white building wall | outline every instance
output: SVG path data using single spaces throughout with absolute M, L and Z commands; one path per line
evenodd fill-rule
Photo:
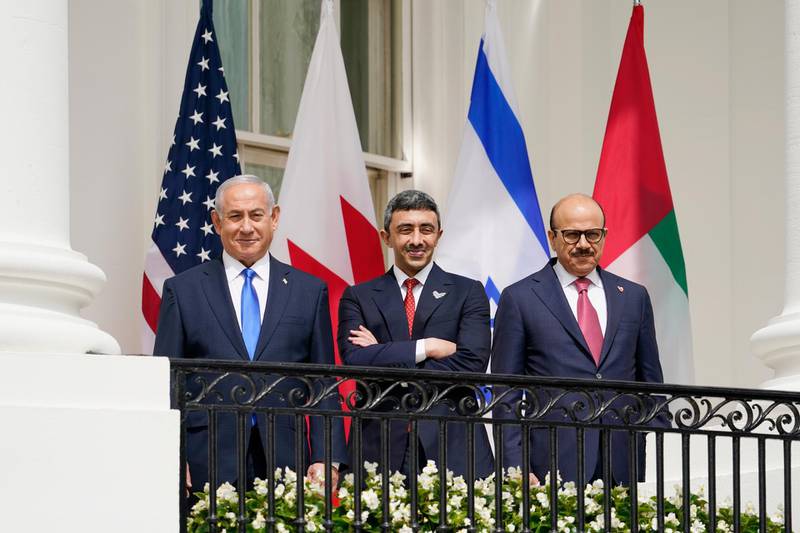
M 776 0 L 755 3 L 744 0 L 651 0 L 645 3 L 645 39 L 666 160 L 686 257 L 694 333 L 697 384 L 757 386 L 772 372 L 750 354 L 749 336 L 781 310 L 783 285 L 783 3 Z M 197 9 L 195 0 L 121 0 L 109 4 L 100 0 L 73 0 L 70 4 L 71 237 L 73 245 L 107 273 L 107 289 L 84 312 L 85 316 L 116 337 L 126 353 L 139 352 L 139 297 L 142 264 L 153 216 L 158 183 L 177 111 Z M 604 0 L 577 2 L 498 0 L 498 5 L 539 197 L 545 209 L 565 193 L 592 190 L 612 90 L 632 2 Z M 465 120 L 483 14 L 482 0 L 410 0 L 412 9 L 414 184 L 445 204 Z

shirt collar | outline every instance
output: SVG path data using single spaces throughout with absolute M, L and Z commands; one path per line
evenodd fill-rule
M 223 250 L 222 259 L 225 270 L 226 277 L 229 283 L 238 276 L 239 276 L 246 267 L 240 262 Z M 268 281 L 270 269 L 270 255 L 267 253 L 250 267 L 263 281 Z
M 560 262 L 556 261 L 553 268 L 562 287 L 565 288 L 573 283 L 578 277 L 566 271 L 566 270 Z M 584 277 L 590 280 L 592 284 L 601 288 L 603 287 L 602 280 L 599 275 L 597 268 L 595 268 L 587 275 Z
M 429 263 L 413 276 L 419 283 L 423 287 L 433 267 L 433 261 Z M 400 287 L 402 288 L 403 284 L 410 276 L 409 276 L 399 268 L 395 265 L 392 266 L 393 273 Z

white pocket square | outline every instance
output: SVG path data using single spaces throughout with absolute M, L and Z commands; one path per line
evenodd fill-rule
M 435 290 L 432 293 L 435 299 L 439 299 L 443 297 L 448 293 L 444 292 L 439 292 Z

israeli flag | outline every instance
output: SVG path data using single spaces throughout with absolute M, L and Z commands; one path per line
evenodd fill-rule
M 548 243 L 533 179 L 524 136 L 521 126 L 504 44 L 494 1 L 488 0 L 485 13 L 485 32 L 480 42 L 468 116 L 460 152 L 442 226 L 444 233 L 437 250 L 436 260 L 445 270 L 480 280 L 484 285 L 491 304 L 492 324 L 501 291 L 507 286 L 540 269 L 549 258 Z

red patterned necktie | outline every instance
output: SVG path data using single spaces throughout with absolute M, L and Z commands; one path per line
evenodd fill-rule
M 408 278 L 402 283 L 406 289 L 404 304 L 408 326 L 409 336 L 410 338 L 412 336 L 414 316 L 415 312 L 415 302 L 413 294 L 413 288 L 420 283 L 419 281 L 414 278 Z
M 586 278 L 580 277 L 573 282 L 578 291 L 577 316 L 578 323 L 596 364 L 599 365 L 603 342 L 603 335 L 598 315 L 588 296 L 588 290 L 589 286 L 592 282 Z

